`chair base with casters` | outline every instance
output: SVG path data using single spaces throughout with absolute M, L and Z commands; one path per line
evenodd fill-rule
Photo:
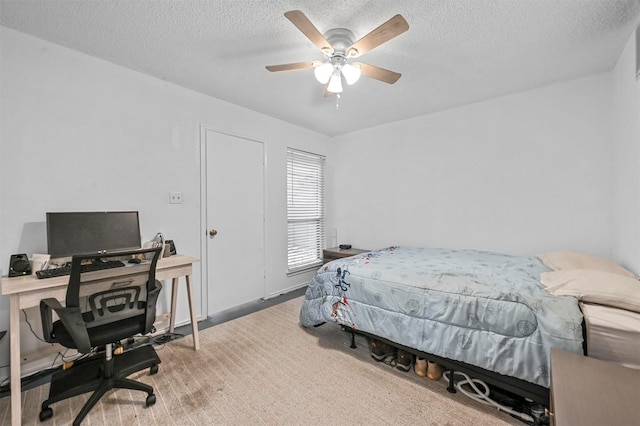
M 67 370 L 60 370 L 53 374 L 51 381 L 48 399 L 43 402 L 39 418 L 43 421 L 53 416 L 52 404 L 79 395 L 89 392 L 94 392 L 85 404 L 72 424 L 79 425 L 84 418 L 105 393 L 112 389 L 127 389 L 143 391 L 147 393 L 146 406 L 151 406 L 155 404 L 156 398 L 152 387 L 143 383 L 125 378 L 133 373 L 149 368 L 151 375 L 158 373 L 158 364 L 161 362 L 154 349 L 150 346 L 143 346 L 113 357 L 105 363 L 104 355 L 96 355 L 73 366 Z M 112 374 L 108 373 L 111 368 Z

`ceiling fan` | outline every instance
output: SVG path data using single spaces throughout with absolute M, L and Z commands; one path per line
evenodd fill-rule
M 292 10 L 284 14 L 310 41 L 320 49 L 325 56 L 325 61 L 312 61 L 266 66 L 267 71 L 276 72 L 314 68 L 315 77 L 320 83 L 325 85 L 325 96 L 331 96 L 342 92 L 342 77 L 348 85 L 354 84 L 362 75 L 393 85 L 402 75 L 399 73 L 375 66 L 357 62 L 350 63 L 351 59 L 356 58 L 408 30 L 409 26 L 406 20 L 400 15 L 396 15 L 363 37 L 356 41 L 354 35 L 350 30 L 343 28 L 333 28 L 322 34 L 300 10 Z

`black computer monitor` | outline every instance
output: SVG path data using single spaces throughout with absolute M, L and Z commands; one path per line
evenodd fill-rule
M 141 241 L 138 211 L 113 211 L 111 212 L 50 212 L 46 213 L 48 252 L 52 258 L 68 257 L 77 254 L 85 254 L 111 252 L 141 248 Z

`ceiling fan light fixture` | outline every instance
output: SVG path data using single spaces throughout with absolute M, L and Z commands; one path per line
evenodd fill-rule
M 327 91 L 333 93 L 340 93 L 343 91 L 340 72 L 341 71 L 337 70 L 331 75 L 327 89 Z
M 348 85 L 352 85 L 357 82 L 361 75 L 361 68 L 357 65 L 346 64 L 342 66 L 341 71 L 345 78 L 345 80 Z
M 327 62 L 315 67 L 314 72 L 315 77 L 319 83 L 324 84 L 328 83 L 332 75 L 334 68 L 332 64 L 328 62 Z

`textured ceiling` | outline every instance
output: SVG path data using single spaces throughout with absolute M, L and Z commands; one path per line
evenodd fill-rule
M 640 0 L 404 0 L 399 2 L 376 0 L 322 1 L 264 0 L 150 0 L 142 1 L 120 0 L 0 0 L 0 24 L 268 115 L 329 135 L 336 135 L 612 69 L 638 23 Z M 359 61 L 402 73 L 397 84 L 391 85 L 363 77 L 353 86 L 346 86 L 337 109 L 335 98 L 323 98 L 323 87 L 315 81 L 312 70 L 271 73 L 263 68 L 267 65 L 322 59 L 322 54 L 282 13 L 294 9 L 302 10 L 321 32 L 338 27 L 349 28 L 358 39 L 396 14 L 402 14 L 411 26 L 408 31 L 360 57 Z

